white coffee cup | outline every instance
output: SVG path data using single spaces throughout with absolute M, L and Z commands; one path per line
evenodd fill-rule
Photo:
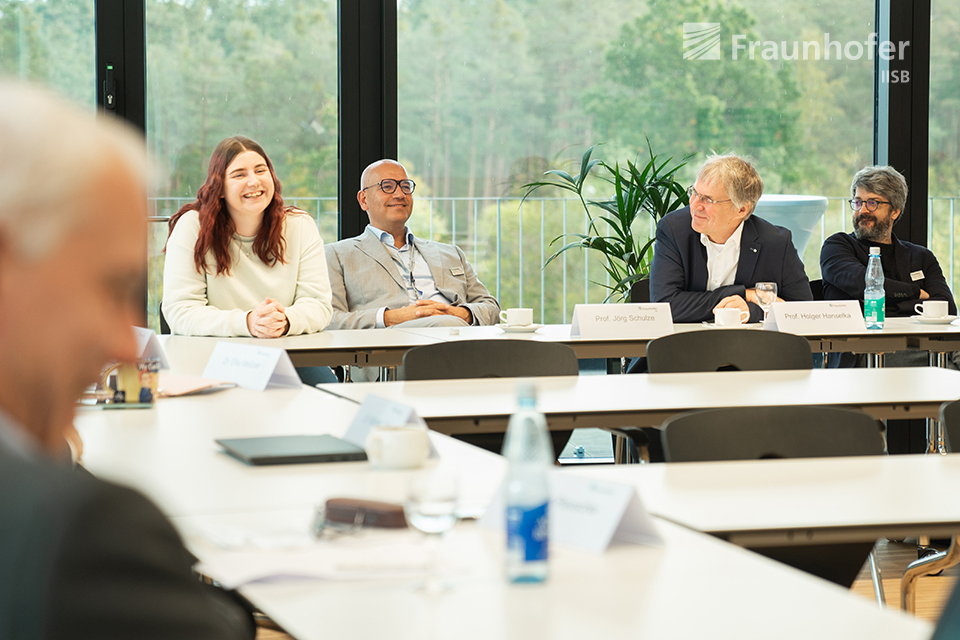
M 715 322 L 716 326 L 735 326 L 740 324 L 749 318 L 749 313 L 733 307 L 727 307 L 714 310 Z
M 916 313 L 926 318 L 944 318 L 948 313 L 949 308 L 947 301 L 937 300 L 926 300 L 914 306 Z
M 409 426 L 378 426 L 372 428 L 365 442 L 365 447 L 368 459 L 373 466 L 383 469 L 414 469 L 420 467 L 430 454 L 430 445 L 427 430 L 421 427 Z
M 533 322 L 533 310 L 529 308 L 510 308 L 500 312 L 500 316 L 502 323 L 508 326 L 530 326 Z

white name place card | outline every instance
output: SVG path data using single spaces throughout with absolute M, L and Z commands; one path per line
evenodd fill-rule
M 287 353 L 284 349 L 222 341 L 217 343 L 203 373 L 203 377 L 231 382 L 246 389 L 262 391 L 268 386 L 292 388 L 300 388 L 302 383 Z
M 427 425 L 412 407 L 377 396 L 368 395 L 364 399 L 354 419 L 344 435 L 343 440 L 364 448 L 367 437 L 372 429 L 377 426 L 416 426 L 428 430 Z M 431 457 L 439 457 L 438 453 L 431 442 Z
M 604 553 L 612 541 L 643 544 L 662 544 L 662 539 L 634 487 L 627 485 L 591 479 L 561 470 L 552 470 L 550 474 L 551 500 L 548 512 L 550 539 L 555 542 L 588 550 L 597 553 Z M 481 526 L 493 529 L 504 529 L 505 504 L 504 499 L 504 487 L 503 485 L 479 522 Z
M 171 369 L 155 332 L 149 329 L 140 327 L 133 327 L 137 339 L 139 355 L 140 358 L 158 358 L 160 362 L 160 369 L 165 370 Z
M 774 302 L 763 328 L 801 335 L 816 335 L 826 333 L 855 333 L 864 331 L 865 327 L 863 315 L 858 301 L 853 300 L 839 301 L 831 301 Z
M 673 333 L 673 321 L 669 303 L 624 303 L 622 304 L 579 304 L 575 306 L 571 329 L 571 337 L 594 339 L 599 338 L 654 338 Z

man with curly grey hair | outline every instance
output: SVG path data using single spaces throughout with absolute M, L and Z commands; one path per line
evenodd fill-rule
M 947 300 L 950 314 L 957 314 L 953 296 L 935 256 L 930 250 L 922 246 L 899 240 L 892 229 L 904 209 L 909 189 L 904 178 L 895 168 L 888 166 L 868 166 L 856 173 L 851 184 L 853 233 L 835 233 L 824 242 L 820 258 L 824 297 L 828 299 L 854 299 L 863 302 L 866 268 L 870 247 L 879 247 L 885 279 L 886 316 L 903 317 L 913 315 L 915 305 L 924 299 Z
M 699 170 L 695 184 L 688 191 L 691 205 L 665 215 L 658 225 L 650 282 L 651 299 L 656 302 L 670 302 L 674 322 L 698 322 L 712 320 L 715 308 L 734 307 L 750 313 L 746 321 L 759 322 L 763 317 L 754 288 L 757 282 L 777 283 L 779 300 L 811 300 L 812 296 L 808 280 L 789 231 L 752 215 L 763 189 L 763 182 L 750 160 L 734 155 L 712 155 Z

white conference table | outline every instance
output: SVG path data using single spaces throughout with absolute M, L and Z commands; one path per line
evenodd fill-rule
M 871 541 L 883 536 L 894 539 L 923 535 L 948 538 L 960 533 L 960 502 L 943 498 L 960 493 L 960 455 L 913 455 L 622 465 L 581 465 L 562 472 L 635 486 L 649 512 L 673 522 L 723 538 L 738 545 L 753 547 Z
M 282 348 L 286 350 L 295 366 L 335 366 L 346 365 L 392 367 L 402 364 L 403 355 L 411 348 L 445 341 L 515 339 L 566 344 L 576 352 L 578 358 L 612 358 L 645 356 L 649 337 L 625 338 L 574 338 L 570 336 L 570 324 L 544 326 L 532 333 L 507 333 L 497 326 L 462 327 L 454 331 L 446 327 L 423 328 L 402 328 L 324 331 L 313 334 L 272 339 L 174 336 L 160 336 L 161 343 L 171 359 L 183 364 L 176 370 L 200 374 L 217 342 L 224 341 Z M 960 350 L 960 326 L 954 324 L 940 325 L 919 323 L 909 318 L 890 318 L 881 331 L 840 332 L 827 334 L 802 334 L 809 341 L 813 352 L 883 353 L 911 348 L 939 353 Z M 674 331 L 719 330 L 705 327 L 701 324 L 674 324 Z M 746 325 L 751 329 L 762 330 L 759 325 Z
M 240 591 L 301 640 L 335 635 L 407 637 L 524 638 L 640 637 L 799 638 L 814 635 L 826 637 L 928 638 L 930 624 L 895 612 L 879 611 L 867 601 L 836 586 L 664 520 L 657 523 L 667 543 L 662 547 L 619 544 L 602 556 L 556 547 L 546 586 L 508 586 L 500 572 L 501 535 L 481 532 L 468 523 L 459 527 L 450 541 L 455 552 L 463 543 L 476 570 L 460 579 L 451 593 L 432 600 L 412 590 L 410 581 L 344 582 L 303 581 L 249 584 Z M 152 410 L 80 410 L 76 423 L 85 441 L 84 465 L 98 476 L 132 485 L 149 495 L 168 514 L 201 559 L 218 552 L 209 532 L 221 530 L 228 541 L 239 530 L 268 536 L 301 531 L 310 524 L 314 506 L 332 495 L 403 501 L 411 472 L 375 471 L 365 462 L 249 467 L 220 452 L 213 438 L 277 434 L 342 433 L 358 408 L 355 404 L 305 387 L 254 392 L 236 389 L 192 397 L 161 399 Z M 461 478 L 462 508 L 469 512 L 487 503 L 504 475 L 504 459 L 437 434 L 430 435 L 441 454 L 440 464 L 457 470 Z
M 924 324 L 909 318 L 888 318 L 882 330 L 841 331 L 825 333 L 797 333 L 809 340 L 812 352 L 882 353 L 912 348 L 938 352 L 960 350 L 960 324 Z M 497 326 L 469 327 L 461 328 L 458 333 L 451 333 L 447 328 L 398 328 L 397 330 L 437 341 L 504 339 L 516 339 L 543 342 L 559 342 L 571 347 L 580 358 L 633 357 L 646 356 L 646 345 L 653 337 L 588 339 L 570 337 L 570 325 L 558 325 L 545 325 L 534 332 L 505 332 Z M 674 333 L 703 330 L 727 330 L 698 323 L 673 324 Z M 759 323 L 737 327 L 763 330 Z
M 80 409 L 75 423 L 84 441 L 83 465 L 97 476 L 133 486 L 151 497 L 169 517 L 310 509 L 331 497 L 345 496 L 403 501 L 411 472 L 371 471 L 367 462 L 248 466 L 223 453 L 214 439 L 272 435 L 343 434 L 358 410 L 357 405 L 306 386 L 296 389 L 271 388 L 263 393 L 236 388 L 210 394 L 160 399 L 153 408 L 122 410 Z M 501 457 L 433 432 L 431 438 L 441 457 L 441 463 L 468 479 L 478 477 L 478 482 L 464 482 L 462 489 L 462 509 L 475 513 L 487 504 L 505 467 Z
M 602 556 L 555 546 L 551 550 L 550 579 L 543 585 L 511 585 L 502 577 L 502 534 L 480 531 L 474 526 L 460 526 L 443 542 L 447 553 L 468 559 L 473 571 L 450 579 L 454 588 L 433 598 L 413 589 L 415 580 L 344 582 L 255 583 L 240 590 L 298 640 L 322 640 L 335 637 L 388 638 L 399 640 L 550 639 L 563 640 L 648 638 L 777 639 L 781 640 L 866 638 L 899 640 L 929 638 L 932 627 L 926 622 L 892 610 L 879 610 L 867 600 L 837 586 L 710 537 L 659 519 L 655 522 L 666 543 L 662 546 L 614 545 Z
M 942 403 L 960 398 L 960 372 L 937 368 L 921 367 L 889 369 L 845 369 L 782 371 L 681 373 L 616 376 L 562 376 L 531 379 L 538 391 L 538 405 L 545 414 L 551 430 L 590 427 L 657 426 L 671 416 L 687 410 L 744 406 L 803 405 L 847 406 L 861 409 L 878 419 L 935 418 Z M 489 378 L 483 379 L 416 381 L 317 385 L 320 390 L 360 403 L 369 394 L 412 405 L 433 429 L 449 434 L 504 431 L 515 406 L 518 378 Z
M 207 337 L 172 335 L 159 336 L 162 345 L 171 362 L 171 368 L 178 372 L 199 375 L 203 370 L 209 357 L 217 343 L 223 341 L 285 349 L 295 366 L 335 366 L 346 365 L 369 366 L 395 366 L 401 364 L 403 356 L 410 348 L 435 343 L 437 339 L 391 329 L 367 329 L 363 330 L 350 330 L 322 331 L 318 333 L 272 339 Z

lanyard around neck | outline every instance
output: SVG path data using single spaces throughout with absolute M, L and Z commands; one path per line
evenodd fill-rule
M 411 289 L 412 289 L 415 300 L 420 300 L 420 295 L 416 287 L 414 272 L 415 264 L 416 248 L 413 234 L 409 234 L 408 237 L 409 252 L 408 269 L 408 275 Z

